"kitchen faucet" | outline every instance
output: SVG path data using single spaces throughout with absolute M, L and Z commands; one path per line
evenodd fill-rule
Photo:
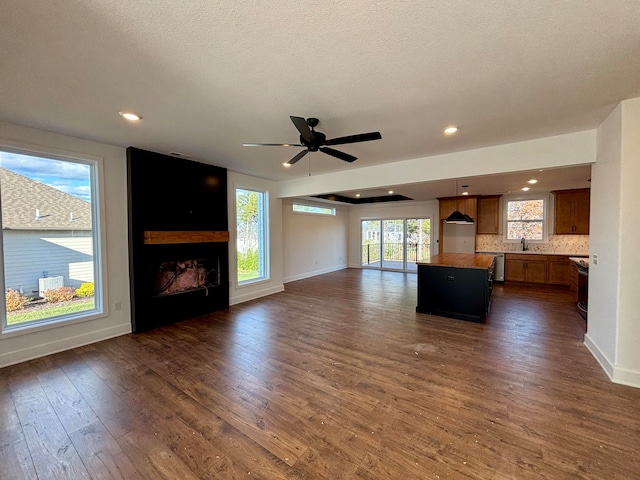
M 522 251 L 524 251 L 528 250 L 528 247 L 526 247 L 526 242 L 525 237 L 522 237 L 521 240 L 522 247 Z

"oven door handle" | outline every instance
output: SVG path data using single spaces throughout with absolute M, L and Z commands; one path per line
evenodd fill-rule
M 588 277 L 588 270 L 582 269 L 578 269 L 578 274 L 583 276 Z
M 582 312 L 587 313 L 587 309 L 585 305 L 581 302 L 578 302 L 577 304 L 577 308 L 582 311 Z

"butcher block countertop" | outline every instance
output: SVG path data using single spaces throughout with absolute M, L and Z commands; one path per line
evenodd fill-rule
M 431 266 L 442 266 L 462 268 L 467 268 L 488 269 L 493 263 L 495 256 L 491 254 L 451 253 L 442 253 L 430 257 L 429 260 L 421 262 L 417 262 L 418 265 Z

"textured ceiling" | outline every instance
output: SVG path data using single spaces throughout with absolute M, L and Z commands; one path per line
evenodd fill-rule
M 121 146 L 131 145 L 160 152 L 175 151 L 243 173 L 278 180 L 330 172 L 595 128 L 621 99 L 640 96 L 640 3 L 636 0 L 547 0 L 525 1 L 484 0 L 432 1 L 332 1 L 138 0 L 3 0 L 0 9 L 0 47 L 3 55 L 0 76 L 0 119 Z M 383 140 L 340 147 L 360 159 L 352 165 L 319 153 L 286 170 L 280 165 L 298 152 L 298 147 L 242 148 L 242 142 L 298 142 L 298 135 L 288 116 L 318 117 L 321 122 L 317 129 L 332 137 L 379 130 Z M 145 117 L 139 124 L 126 123 L 117 114 L 130 109 Z M 461 126 L 458 135 L 444 138 L 440 130 L 449 123 Z

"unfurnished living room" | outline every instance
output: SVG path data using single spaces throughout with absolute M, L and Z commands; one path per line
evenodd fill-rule
M 640 470 L 640 208 L 640 2 L 629 0 L 458 1 L 230 2 L 4 0 L 0 6 L 0 141 L 1 283 L 5 292 L 0 309 L 0 480 L 8 479 L 519 479 L 636 479 Z

